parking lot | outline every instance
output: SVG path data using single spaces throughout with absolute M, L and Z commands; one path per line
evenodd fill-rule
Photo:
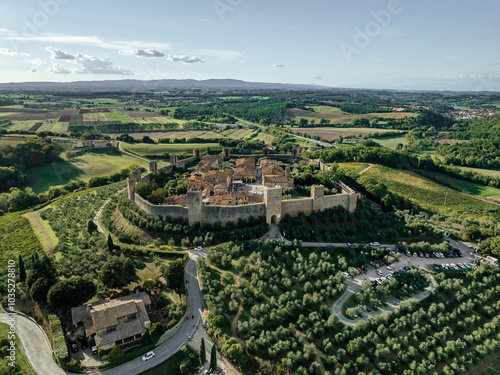
M 436 270 L 433 266 L 434 264 L 440 266 L 454 264 L 458 270 L 461 269 L 471 269 L 458 267 L 458 263 L 471 265 L 474 260 L 474 253 L 470 246 L 448 239 L 446 240 L 456 249 L 460 250 L 461 256 L 453 258 L 442 255 L 442 257 L 432 257 L 434 256 L 425 257 L 425 254 L 411 253 L 409 257 L 405 252 L 401 253 L 400 259 L 391 266 L 395 266 L 390 270 L 386 268 L 390 265 L 377 261 L 371 263 L 378 263 L 379 267 L 375 267 L 372 265 L 368 266 L 367 271 L 348 279 L 348 284 L 355 284 L 360 290 L 362 281 L 372 281 L 378 278 L 384 277 L 391 273 L 393 274 L 398 271 L 403 271 L 403 267 L 409 267 L 413 266 L 431 270 Z

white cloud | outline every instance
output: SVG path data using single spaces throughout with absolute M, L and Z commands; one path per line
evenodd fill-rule
M 182 62 L 185 64 L 202 63 L 206 62 L 200 58 L 195 56 L 183 55 L 168 55 L 168 60 L 174 62 Z
M 76 60 L 76 56 L 72 54 L 65 52 L 61 50 L 50 47 L 45 47 L 47 48 L 45 49 L 51 53 L 51 59 L 70 60 Z
M 0 48 L 0 54 L 12 56 L 18 55 L 17 54 L 16 52 L 9 49 L 4 48 Z
M 71 70 L 68 69 L 61 65 L 57 64 L 54 63 L 53 65 L 46 70 L 47 72 L 57 74 L 67 74 L 71 73 Z
M 132 51 L 126 50 L 120 50 L 119 53 L 125 55 L 131 55 L 141 57 L 152 58 L 165 57 L 165 53 L 161 51 L 153 49 L 138 49 L 134 50 L 130 50 Z
M 36 67 L 32 67 L 30 70 L 31 73 L 34 73 L 38 72 L 38 68 Z
M 312 74 L 311 79 L 317 80 L 321 80 L 324 78 L 320 75 L 316 74 L 314 75 L 313 76 Z
M 80 53 L 73 54 L 56 49 L 51 47 L 47 47 L 46 50 L 50 52 L 52 59 L 56 59 L 65 60 L 72 64 L 76 65 L 76 68 L 71 70 L 63 66 L 54 63 L 47 71 L 52 73 L 59 74 L 77 73 L 78 74 L 109 74 L 130 75 L 134 74 L 131 70 L 115 65 L 111 59 L 103 57 L 95 57 Z
M 285 66 L 281 64 L 273 64 L 273 67 L 278 68 L 284 68 Z
M 168 50 L 172 49 L 171 44 L 162 42 L 130 41 L 107 41 L 95 36 L 75 35 L 68 35 L 52 33 L 41 33 L 32 36 L 28 35 L 23 35 L 10 29 L 0 28 L 0 39 L 6 40 L 31 41 L 35 41 L 47 43 L 62 43 L 74 45 L 81 45 L 94 46 L 108 49 L 123 50 L 129 50 L 138 49 L 146 45 L 153 49 L 162 50 Z
M 34 65 L 39 66 L 45 64 L 45 62 L 39 58 L 36 58 L 32 60 L 28 60 L 26 61 Z
M 241 60 L 240 62 L 241 64 L 245 64 L 248 62 L 245 60 Z
M 75 70 L 75 73 L 80 74 L 111 74 L 130 75 L 134 74 L 132 71 L 126 68 L 115 66 L 113 62 L 109 58 L 97 57 L 87 56 L 89 55 L 76 54 L 76 62 L 80 65 L 79 69 Z

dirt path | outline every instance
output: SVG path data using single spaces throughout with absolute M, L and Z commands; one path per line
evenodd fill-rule
M 36 215 L 32 212 L 27 212 L 29 213 L 24 214 L 31 219 L 35 226 L 37 231 L 42 235 L 43 239 L 48 247 L 49 251 L 49 252 L 53 250 L 55 246 L 55 245 L 52 240 L 43 227 L 43 226 L 38 215 Z
M 118 144 L 119 151 L 130 156 L 140 159 L 147 162 L 150 162 L 150 160 L 146 158 L 142 157 L 127 151 L 122 148 L 122 143 L 121 140 Z
M 360 175 L 364 173 L 370 169 L 375 165 L 370 163 L 368 167 L 364 168 L 363 170 L 359 172 Z
M 326 370 L 321 359 L 322 358 L 326 357 L 325 356 L 319 349 L 315 347 L 314 349 L 316 353 L 317 357 L 317 361 L 319 364 L 323 374 L 324 372 L 325 374 Z M 310 345 L 305 334 L 303 332 L 297 331 L 298 334 L 303 337 L 304 343 L 306 345 Z
M 240 316 L 243 309 L 243 298 L 241 298 L 237 314 L 236 315 L 231 323 L 231 329 L 232 335 L 237 341 L 244 349 L 247 355 L 249 356 L 249 354 L 247 346 L 244 340 L 241 339 L 237 334 L 237 325 L 239 317 Z

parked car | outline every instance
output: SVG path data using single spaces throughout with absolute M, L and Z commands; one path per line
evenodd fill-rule
M 381 245 L 377 242 L 370 242 L 369 246 L 372 247 L 377 247 Z
M 152 351 L 151 351 L 149 352 L 148 352 L 142 356 L 142 361 L 144 362 L 154 357 L 155 355 L 156 354 Z
M 376 273 L 378 276 L 382 276 L 384 274 L 379 270 L 377 268 Z
M 194 251 L 201 251 L 204 249 L 200 246 L 196 246 L 198 247 L 195 247 Z
M 353 247 L 357 247 L 358 245 L 356 243 L 352 242 L 349 242 L 348 241 L 347 246 Z
M 415 251 L 413 254 L 413 257 L 417 257 L 417 253 Z
M 92 354 L 96 355 L 97 353 L 98 355 L 98 350 L 97 346 L 92 346 L 91 351 L 92 349 Z
M 423 254 L 425 255 L 425 258 L 429 258 L 430 256 L 430 254 L 428 253 Z
M 411 257 L 411 254 L 409 250 L 406 250 L 405 253 L 408 257 Z
M 395 265 L 391 264 L 390 266 L 389 264 L 386 268 L 389 270 L 393 270 L 395 267 Z

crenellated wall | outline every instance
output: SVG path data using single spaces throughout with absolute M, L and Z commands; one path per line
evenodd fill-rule
M 179 218 L 188 221 L 188 208 L 183 206 L 177 205 L 155 205 L 142 198 L 139 194 L 135 193 L 135 203 L 143 210 L 150 215 L 156 217 L 162 217 Z
M 174 164 L 158 169 L 155 163 L 150 164 L 151 172 L 141 177 L 140 170 L 134 171 L 133 177 L 128 178 L 129 199 L 135 201 L 138 206 L 147 213 L 153 216 L 162 217 L 179 218 L 185 220 L 191 225 L 198 224 L 202 225 L 219 223 L 225 226 L 228 222 L 237 223 L 239 219 L 247 219 L 252 216 L 256 218 L 263 217 L 270 224 L 274 222 L 278 224 L 284 215 L 298 216 L 301 212 L 308 216 L 315 211 L 319 211 L 340 206 L 353 213 L 356 209 L 359 193 L 343 183 L 339 181 L 336 186 L 340 193 L 333 195 L 324 195 L 325 188 L 321 185 L 312 185 L 311 190 L 311 197 L 307 198 L 282 200 L 282 187 L 275 187 L 271 188 L 263 187 L 264 197 L 264 203 L 235 206 L 224 206 L 206 205 L 202 204 L 201 192 L 192 191 L 188 192 L 188 206 L 172 205 L 155 205 L 142 198 L 135 191 L 135 187 L 138 182 L 150 182 L 154 173 L 172 173 Z M 177 155 L 171 155 L 176 167 L 183 168 L 199 159 L 199 153 L 194 150 L 194 156 L 183 160 L 178 160 Z M 290 162 L 299 157 L 296 151 L 290 155 L 266 155 L 270 158 Z M 309 163 L 319 165 L 321 170 L 331 170 L 331 167 L 316 159 L 301 158 Z M 230 155 L 228 149 L 224 149 L 226 158 L 241 157 L 259 158 L 264 155 Z

